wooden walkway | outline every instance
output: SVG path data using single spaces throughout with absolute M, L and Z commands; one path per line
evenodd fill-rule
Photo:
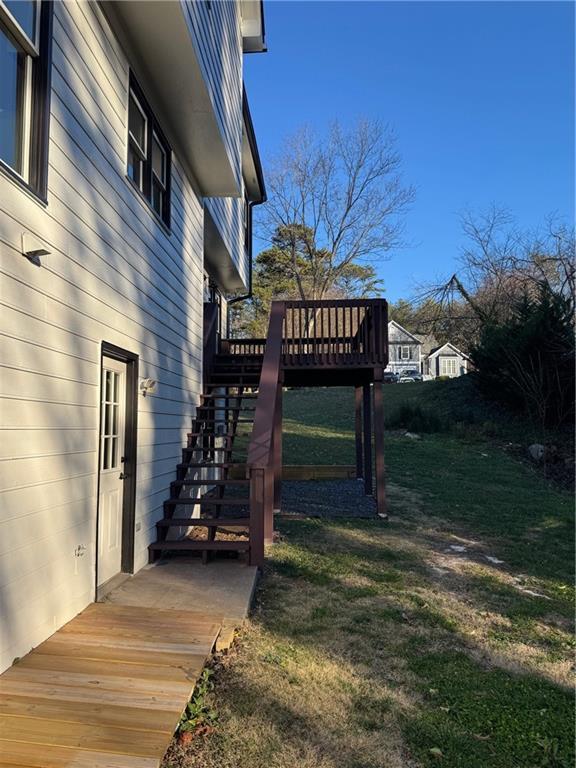
M 219 617 L 183 611 L 99 603 L 90 606 L 41 645 L 0 676 L 0 767 L 47 768 L 157 768 L 221 628 Z

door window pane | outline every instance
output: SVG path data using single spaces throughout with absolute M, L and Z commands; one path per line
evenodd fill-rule
M 113 437 L 115 438 L 111 438 L 111 444 L 112 442 L 111 451 L 110 464 L 110 468 L 115 468 L 117 465 L 117 460 L 116 456 L 117 452 L 117 438 Z
M 16 171 L 22 174 L 22 152 L 25 69 L 25 54 L 19 51 L 0 28 L 0 159 Z
M 109 370 L 103 370 L 102 404 L 102 435 L 101 466 L 102 470 L 116 469 L 119 465 L 118 448 L 118 441 L 120 429 L 119 419 L 120 405 L 120 373 Z
M 37 8 L 37 0 L 3 0 L 4 4 L 30 40 L 34 44 L 36 44 Z

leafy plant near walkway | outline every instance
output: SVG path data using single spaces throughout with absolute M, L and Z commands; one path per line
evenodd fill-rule
M 213 672 L 211 669 L 207 668 L 203 670 L 201 675 L 197 682 L 194 692 L 182 716 L 177 729 L 179 733 L 187 733 L 196 731 L 200 728 L 211 727 L 216 723 L 218 716 L 216 709 L 208 704 L 207 698 L 214 688 L 214 684 L 212 680 Z

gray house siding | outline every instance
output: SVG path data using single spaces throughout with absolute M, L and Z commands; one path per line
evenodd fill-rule
M 425 373 L 430 378 L 446 377 L 453 378 L 458 377 L 467 373 L 469 362 L 466 356 L 450 344 L 447 344 L 442 347 L 434 351 L 434 349 L 425 361 Z
M 239 3 L 228 0 L 209 3 L 200 0 L 182 0 L 186 5 L 193 39 L 203 71 L 232 166 L 235 170 L 239 191 L 237 198 L 207 198 L 206 203 L 222 237 L 223 242 L 239 272 L 245 282 L 248 276 L 248 266 L 243 245 L 242 207 L 243 203 L 243 184 L 241 172 L 242 128 L 242 35 Z
M 391 320 L 388 327 L 389 362 L 386 370 L 398 373 L 402 373 L 406 371 L 413 370 L 421 371 L 421 342 L 398 324 Z

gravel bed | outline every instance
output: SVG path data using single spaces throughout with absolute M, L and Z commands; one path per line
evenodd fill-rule
M 364 494 L 363 480 L 354 480 L 282 481 L 282 513 L 289 515 L 304 515 L 308 517 L 363 518 L 370 518 L 377 517 L 376 504 L 374 498 Z

